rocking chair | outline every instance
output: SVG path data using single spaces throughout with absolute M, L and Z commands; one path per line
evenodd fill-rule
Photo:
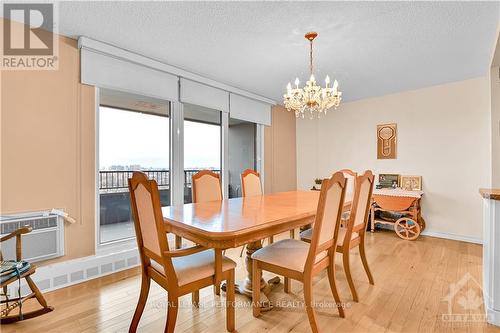
M 31 274 L 35 273 L 36 267 L 26 262 L 22 262 L 22 247 L 21 238 L 22 234 L 26 234 L 32 231 L 31 227 L 25 226 L 1 238 L 0 243 L 1 243 L 16 236 L 16 262 L 12 262 L 12 264 L 20 263 L 18 270 L 13 270 L 11 274 L 3 275 L 1 278 L 0 287 L 3 291 L 3 298 L 0 302 L 2 306 L 1 310 L 0 323 L 3 324 L 8 324 L 27 319 L 33 318 L 52 311 L 55 309 L 48 305 L 41 292 L 31 278 Z M 26 296 L 22 296 L 19 294 L 17 298 L 9 298 L 8 293 L 7 286 L 12 283 L 19 282 L 24 278 L 32 292 Z M 42 308 L 24 313 L 22 311 L 23 303 L 32 298 L 36 298 Z M 17 308 L 19 308 L 19 314 L 15 315 L 9 315 L 12 310 Z M 3 257 L 0 250 L 0 258 L 3 267 Z

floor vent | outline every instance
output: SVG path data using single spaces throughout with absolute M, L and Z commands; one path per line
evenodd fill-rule
M 81 271 L 79 271 L 71 273 L 70 277 L 70 281 L 72 282 L 76 282 L 84 279 L 84 273 L 82 269 Z

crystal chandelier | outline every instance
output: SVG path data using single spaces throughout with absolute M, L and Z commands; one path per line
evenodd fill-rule
M 317 84 L 313 72 L 313 41 L 319 34 L 315 32 L 309 32 L 305 34 L 305 38 L 310 41 L 310 70 L 311 76 L 303 88 L 299 88 L 299 81 L 298 76 L 295 80 L 295 86 L 293 89 L 290 81 L 287 86 L 287 91 L 284 95 L 284 104 L 288 111 L 294 111 L 297 118 L 299 117 L 304 118 L 306 113 L 309 113 L 311 119 L 317 114 L 318 119 L 322 113 L 326 114 L 327 110 L 333 107 L 336 109 L 340 103 L 342 94 L 338 89 L 338 84 L 337 80 L 334 81 L 333 86 L 330 86 L 330 79 L 328 74 L 325 79 L 325 87 L 323 88 Z

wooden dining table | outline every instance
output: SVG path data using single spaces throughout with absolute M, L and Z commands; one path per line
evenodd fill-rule
M 222 250 L 247 245 L 246 256 L 245 260 L 247 275 L 244 281 L 237 284 L 237 292 L 252 297 L 252 262 L 251 255 L 263 246 L 261 240 L 278 234 L 308 225 L 314 222 L 319 196 L 319 191 L 291 191 L 239 198 L 163 207 L 162 210 L 167 230 L 202 246 Z M 271 284 L 261 278 L 262 304 L 269 304 L 266 298 L 272 288 L 272 283 L 279 283 L 279 279 L 273 279 Z M 343 208 L 348 210 L 351 201 L 346 201 Z

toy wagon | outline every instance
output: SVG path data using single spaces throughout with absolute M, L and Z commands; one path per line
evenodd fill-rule
M 397 235 L 401 238 L 407 240 L 415 240 L 425 228 L 425 221 L 421 215 L 421 209 L 420 202 L 423 191 L 411 191 L 399 189 L 374 189 L 372 197 L 371 218 L 371 230 L 373 233 L 376 224 L 392 225 Z

